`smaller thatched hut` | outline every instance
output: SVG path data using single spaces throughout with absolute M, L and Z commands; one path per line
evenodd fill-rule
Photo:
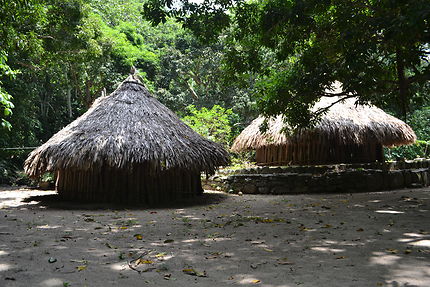
M 88 111 L 60 131 L 30 154 L 24 165 L 26 173 L 35 178 L 45 172 L 56 172 L 56 188 L 63 199 L 105 202 L 114 202 L 151 203 L 196 195 L 202 192 L 200 172 L 213 173 L 216 168 L 229 162 L 229 155 L 221 146 L 202 137 L 186 125 L 171 111 L 150 95 L 147 88 L 131 75 L 112 94 L 98 98 Z
M 232 151 L 238 152 L 248 150 L 256 150 L 256 163 L 262 165 L 306 165 L 348 163 L 362 163 L 384 160 L 383 149 L 384 145 L 388 147 L 410 144 L 416 140 L 416 136 L 412 129 L 404 122 L 387 114 L 382 110 L 374 106 L 356 105 L 357 98 L 349 98 L 332 106 L 322 118 L 315 128 L 297 131 L 294 135 L 288 136 L 283 132 L 284 128 L 288 129 L 283 120 L 282 115 L 268 121 L 268 130 L 264 133 L 260 133 L 260 127 L 264 120 L 261 116 L 256 119 L 237 137 L 232 146 Z M 336 97 L 324 97 L 315 105 L 314 110 L 327 107 L 340 99 Z

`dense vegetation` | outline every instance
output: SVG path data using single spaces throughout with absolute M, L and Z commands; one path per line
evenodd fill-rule
M 277 0 L 263 1 L 223 0 L 205 1 L 198 5 L 195 1 L 184 0 L 181 6 L 170 0 L 149 0 L 145 4 L 145 16 L 155 24 L 165 21 L 169 16 L 174 17 L 192 31 L 197 37 L 207 40 L 217 39 L 217 36 L 225 34 L 228 40 L 226 55 L 232 75 L 236 76 L 251 72 L 256 73 L 259 77 L 259 107 L 262 112 L 268 115 L 284 114 L 291 125 L 300 127 L 315 123 L 319 114 L 309 112 L 309 108 L 313 106 L 336 79 L 343 83 L 343 90 L 338 96 L 347 97 L 358 96 L 363 103 L 369 101 L 381 105 L 389 105 L 405 119 L 413 102 L 423 102 L 430 78 L 429 51 L 430 15 L 430 2 L 426 0 L 399 1 L 385 0 L 354 1 L 348 0 L 304 0 L 296 1 Z M 271 63 L 267 61 L 268 55 L 272 59 Z
M 270 115 L 282 112 L 293 125 L 300 126 L 312 124 L 317 118 L 307 111 L 333 80 L 342 80 L 348 93 L 361 96 L 363 101 L 369 100 L 396 115 L 407 119 L 423 142 L 411 148 L 392 151 L 391 157 L 409 157 L 424 156 L 430 140 L 429 58 L 430 4 L 424 0 L 404 1 L 286 1 L 282 0 L 260 1 L 207 1 L 202 3 L 182 1 L 182 5 L 172 6 L 171 0 L 63 0 L 0 0 L 0 178 L 21 166 L 28 150 L 4 150 L 8 147 L 30 147 L 39 145 L 86 110 L 97 97 L 114 89 L 134 65 L 152 93 L 199 132 L 227 146 L 246 124 L 260 112 Z

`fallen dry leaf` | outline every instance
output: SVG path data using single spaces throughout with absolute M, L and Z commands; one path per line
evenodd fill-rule
M 184 274 L 200 277 L 207 277 L 206 271 L 201 272 L 194 270 L 196 269 L 191 268 L 187 268 L 182 270 Z
M 211 255 L 205 257 L 205 259 L 214 259 L 219 258 L 220 255 L 222 255 L 222 252 L 212 252 L 208 253 Z
M 112 245 L 109 243 L 105 243 L 105 247 L 106 246 L 109 248 L 113 249 L 117 249 L 117 247 Z
M 143 264 L 150 264 L 154 263 L 154 262 L 150 260 L 140 259 L 136 262 L 138 264 L 136 265 Z
M 168 254 L 164 252 L 162 252 L 157 254 L 156 253 L 155 257 L 160 258 L 162 258 L 166 256 Z
M 164 274 L 163 279 L 168 280 L 170 280 L 171 276 L 171 273 L 166 273 L 168 274 Z
M 309 231 L 313 230 L 313 229 L 302 226 L 301 228 L 300 226 L 300 230 L 303 231 Z
M 275 221 L 272 219 L 262 219 L 261 222 L 266 223 L 272 223 Z
M 143 238 L 142 234 L 136 234 L 133 236 L 137 239 L 135 240 L 142 240 Z
M 285 257 L 283 258 L 277 259 L 277 263 L 281 265 L 293 265 L 294 263 L 294 262 L 289 261 L 287 257 Z

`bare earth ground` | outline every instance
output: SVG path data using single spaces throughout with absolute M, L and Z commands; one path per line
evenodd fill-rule
M 121 207 L 59 202 L 51 192 L 14 188 L 2 186 L 0 190 L 0 286 L 253 286 L 282 287 L 300 286 L 430 286 L 430 188 L 374 193 L 272 196 L 264 195 L 247 195 L 239 196 L 206 192 L 202 197 L 173 206 L 153 208 L 137 207 Z

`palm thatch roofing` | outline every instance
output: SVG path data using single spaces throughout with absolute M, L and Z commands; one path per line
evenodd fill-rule
M 138 164 L 144 163 L 151 166 L 151 171 L 155 172 L 177 168 L 198 172 L 203 171 L 211 173 L 219 166 L 229 164 L 229 155 L 221 146 L 202 137 L 181 121 L 174 113 L 152 96 L 140 81 L 133 76 L 129 76 L 112 94 L 98 98 L 93 104 L 88 111 L 54 135 L 45 143 L 33 151 L 27 159 L 24 166 L 25 172 L 31 176 L 38 176 L 48 171 L 71 169 L 78 170 L 95 170 L 107 167 L 119 169 L 131 169 Z
M 357 98 L 348 98 L 340 102 L 333 105 L 331 105 L 341 99 L 335 96 L 331 97 L 323 97 L 313 108 L 314 111 L 329 107 L 328 111 L 324 114 L 318 124 L 313 128 L 300 130 L 289 136 L 283 131 L 292 129 L 284 122 L 282 114 L 268 120 L 268 129 L 263 133 L 259 130 L 265 118 L 260 116 L 250 123 L 234 141 L 231 150 L 237 152 L 259 148 L 270 145 L 285 145 L 300 142 L 310 142 L 315 141 L 322 142 L 329 142 L 338 145 L 362 145 L 370 142 L 380 144 L 389 147 L 414 143 L 417 137 L 411 127 L 402 121 L 386 113 L 375 106 L 369 105 L 356 105 Z

